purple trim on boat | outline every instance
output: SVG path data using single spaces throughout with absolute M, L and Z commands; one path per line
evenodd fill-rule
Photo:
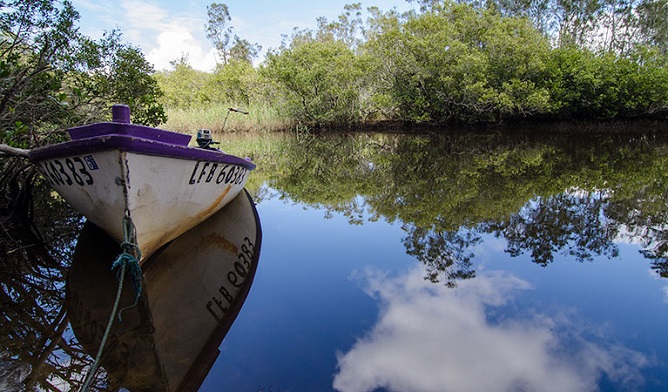
M 255 165 L 248 160 L 224 153 L 218 150 L 187 147 L 192 136 L 179 133 L 130 123 L 130 110 L 128 106 L 117 104 L 112 107 L 112 114 L 113 122 L 97 123 L 68 129 L 71 141 L 41 148 L 34 149 L 29 152 L 29 158 L 33 161 L 39 161 L 52 158 L 89 153 L 102 150 L 119 149 L 124 151 L 148 155 L 160 156 L 191 160 L 208 161 L 240 165 L 250 170 L 254 169 Z
M 139 125 L 131 124 L 130 119 L 130 108 L 126 105 L 117 104 L 112 106 L 112 116 L 113 122 L 103 122 L 71 128 L 68 131 L 72 140 L 84 139 L 106 135 L 123 135 L 132 136 L 144 139 L 159 141 L 165 143 L 177 145 L 187 146 L 192 136 L 175 132 Z
M 114 122 L 105 122 L 77 127 L 69 129 L 68 131 L 72 140 L 88 139 L 99 136 L 112 135 L 124 135 L 176 145 L 187 146 L 192 136 L 189 135 L 133 124 Z
M 206 149 L 169 144 L 163 142 L 125 135 L 112 134 L 108 135 L 75 140 L 41 148 L 34 149 L 29 152 L 29 158 L 33 161 L 39 161 L 52 158 L 82 154 L 105 150 L 116 149 L 124 151 L 148 155 L 161 156 L 181 159 L 207 161 L 239 165 L 251 170 L 255 168 L 254 164 L 248 160 L 212 149 Z

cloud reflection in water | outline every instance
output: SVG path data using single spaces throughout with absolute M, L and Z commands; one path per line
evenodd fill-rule
M 504 307 L 512 304 L 513 295 L 531 288 L 529 283 L 515 276 L 502 272 L 487 273 L 469 281 L 462 281 L 455 290 L 423 280 L 424 271 L 417 268 L 404 276 L 389 278 L 376 271 L 365 271 L 363 279 L 368 294 L 378 299 L 381 306 L 380 319 L 366 336 L 358 340 L 348 352 L 338 354 L 338 370 L 333 383 L 334 388 L 343 392 L 372 391 L 379 388 L 395 391 L 427 392 L 432 391 L 593 391 L 598 389 L 598 381 L 604 373 L 615 384 L 623 384 L 628 390 L 642 385 L 641 368 L 650 365 L 650 360 L 642 354 L 596 336 L 596 332 L 568 321 L 564 314 L 549 315 L 542 311 L 513 318 L 504 314 Z

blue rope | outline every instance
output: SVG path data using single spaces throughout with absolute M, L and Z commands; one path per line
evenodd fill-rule
M 129 268 L 128 272 L 132 278 L 133 286 L 135 290 L 135 300 L 133 304 L 120 310 L 118 314 L 119 321 L 122 321 L 121 313 L 125 310 L 136 306 L 140 297 L 142 286 L 142 272 L 139 263 L 139 259 L 141 259 L 141 253 L 138 247 L 133 243 L 125 241 L 120 245 L 124 251 L 116 260 L 112 265 L 112 271 L 120 266 L 121 270 L 119 272 L 119 280 L 122 280 L 125 273 L 125 268 Z M 136 258 L 131 252 L 137 255 Z
M 133 224 L 128 211 L 126 211 L 126 215 L 123 220 L 124 241 L 120 244 L 123 251 L 117 258 L 112 265 L 111 269 L 114 270 L 120 267 L 118 274 L 119 283 L 115 300 L 103 337 L 94 362 L 86 377 L 85 381 L 82 388 L 82 392 L 86 392 L 90 389 L 90 384 L 99 366 L 102 354 L 111 330 L 116 314 L 118 314 L 119 321 L 122 321 L 121 314 L 124 310 L 136 306 L 140 297 L 142 285 L 142 274 L 139 262 L 141 258 L 141 253 L 137 245 L 133 242 L 134 224 Z M 135 291 L 135 299 L 134 304 L 124 308 L 119 311 L 119 307 L 123 284 L 127 268 L 131 277 Z

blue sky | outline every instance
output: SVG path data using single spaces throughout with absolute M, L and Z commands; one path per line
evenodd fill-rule
M 344 5 L 356 2 L 352 0 L 291 0 L 287 1 L 267 0 L 237 0 L 219 1 L 197 0 L 124 0 L 101 2 L 97 0 L 71 0 L 80 15 L 80 31 L 93 38 L 100 38 L 104 32 L 117 28 L 123 33 L 123 40 L 141 48 L 147 60 L 152 63 L 157 70 L 170 68 L 169 61 L 179 58 L 186 53 L 193 68 L 210 71 L 215 65 L 214 51 L 204 32 L 204 27 L 207 21 L 206 6 L 216 2 L 222 2 L 228 5 L 235 33 L 242 38 L 262 46 L 262 58 L 267 49 L 279 47 L 282 34 L 290 35 L 294 27 L 305 28 L 315 28 L 317 17 L 322 16 L 334 21 L 344 10 Z M 376 6 L 385 11 L 396 8 L 402 12 L 413 7 L 404 0 L 358 0 L 364 9 L 371 6 Z

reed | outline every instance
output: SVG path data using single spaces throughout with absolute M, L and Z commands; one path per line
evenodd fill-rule
M 238 132 L 234 133 L 228 132 L 222 133 L 218 132 L 214 132 L 212 136 L 214 140 L 221 144 L 215 146 L 228 153 L 238 156 L 250 158 L 258 167 L 249 178 L 246 189 L 258 191 L 264 183 L 270 180 L 271 173 L 276 173 L 280 167 L 284 167 L 285 163 L 283 160 L 286 155 L 286 150 L 294 142 L 295 134 L 292 132 L 262 131 L 260 132 Z
M 282 156 L 284 150 L 294 139 L 294 133 L 287 132 L 267 131 L 259 132 L 227 133 L 213 132 L 213 139 L 220 143 L 217 147 L 226 152 L 234 155 L 248 157 L 255 161 L 261 161 L 265 164 L 276 164 L 278 157 Z
M 205 107 L 185 109 L 177 108 L 166 108 L 168 120 L 161 128 L 194 135 L 198 129 L 209 129 L 215 133 L 226 132 L 259 132 L 289 130 L 295 127 L 292 120 L 281 116 L 277 110 L 266 104 L 254 103 L 248 106 L 236 106 L 213 103 Z M 230 106 L 248 113 L 248 114 L 229 111 Z

